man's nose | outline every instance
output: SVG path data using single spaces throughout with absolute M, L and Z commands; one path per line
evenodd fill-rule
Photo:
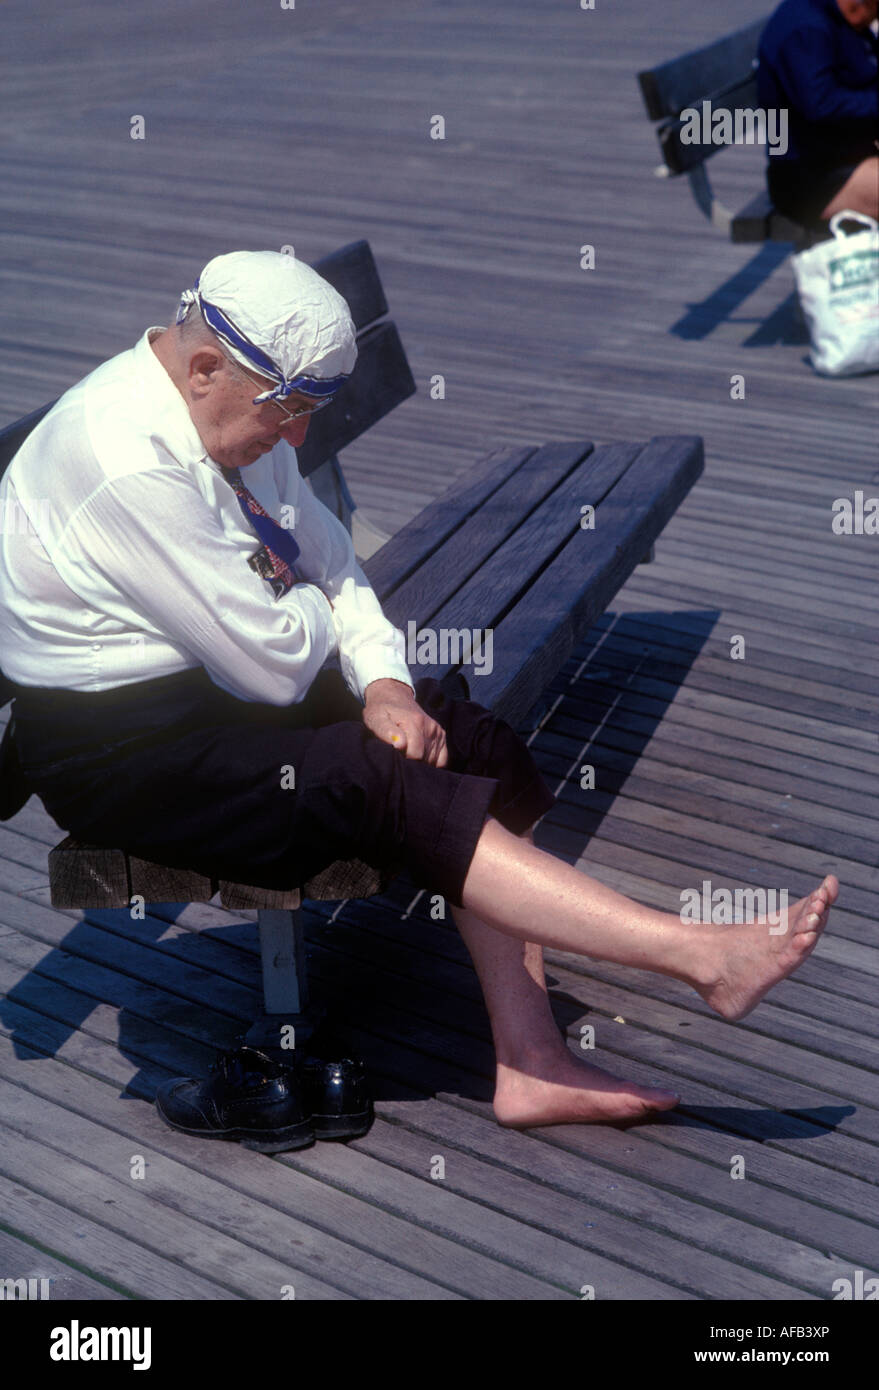
M 293 421 L 286 422 L 281 428 L 281 436 L 294 448 L 302 444 L 307 434 L 310 423 L 310 416 L 305 416 Z

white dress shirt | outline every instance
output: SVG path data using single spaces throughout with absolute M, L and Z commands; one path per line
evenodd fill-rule
M 299 473 L 294 450 L 284 441 L 241 472 L 242 480 L 273 519 L 291 529 L 301 551 L 296 570 L 304 579 L 279 598 L 246 561 L 262 546 L 218 464 L 207 455 L 183 398 L 150 347 L 153 327 L 132 348 L 107 361 L 62 396 L 17 452 L 0 483 L 0 669 L 16 683 L 95 692 L 204 665 L 214 683 L 242 699 L 284 705 L 301 701 L 324 662 L 337 655 L 347 687 L 362 699 L 371 681 L 389 677 L 414 687 L 404 657 L 404 634 L 387 620 L 359 564 L 345 526 L 316 498 Z

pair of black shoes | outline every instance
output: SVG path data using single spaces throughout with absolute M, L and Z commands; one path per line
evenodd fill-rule
M 155 1102 L 159 1115 L 171 1128 L 190 1135 L 239 1141 L 245 1147 L 265 1154 L 304 1148 L 318 1139 L 346 1139 L 365 1135 L 375 1118 L 362 1064 L 356 1058 L 294 1053 L 282 1062 L 263 1051 L 244 1044 L 217 1057 L 208 1080 L 178 1079 L 161 1084 Z

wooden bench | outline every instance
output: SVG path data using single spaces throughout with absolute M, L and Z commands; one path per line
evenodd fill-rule
M 689 108 L 700 110 L 703 100 L 730 110 L 753 110 L 758 107 L 757 88 L 758 47 L 768 16 L 713 42 L 637 75 L 649 119 L 658 122 L 657 135 L 664 162 L 655 172 L 662 177 L 686 175 L 696 203 L 712 224 L 727 233 L 734 243 L 791 242 L 802 248 L 822 236 L 820 229 L 806 228 L 776 210 L 765 187 L 754 194 L 738 212 L 731 211 L 714 195 L 706 167 L 707 160 L 726 146 L 705 143 L 684 143 L 680 137 L 685 125 L 680 114 Z
M 645 444 L 554 443 L 501 449 L 477 463 L 463 485 L 453 485 L 362 564 L 387 614 L 414 645 L 407 655 L 414 679 L 432 674 L 454 694 L 474 698 L 514 725 L 528 712 L 657 537 L 703 469 L 702 439 L 686 436 L 654 439 Z M 392 877 L 358 860 L 336 863 L 312 879 L 282 892 L 223 881 L 137 859 L 121 848 L 86 846 L 68 837 L 48 854 L 52 905 L 75 909 L 129 908 L 135 894 L 148 903 L 208 901 L 218 893 L 225 908 L 258 912 L 265 1009 L 247 1037 L 265 1047 L 277 1040 L 281 1023 L 293 1023 L 300 1041 L 311 1032 L 300 908 L 302 899 L 333 900 L 367 897 L 385 890 Z M 336 453 L 416 389 L 395 327 L 383 317 L 388 310 L 368 244 L 360 241 L 315 266 L 347 298 L 358 329 L 359 362 L 335 405 L 316 416 L 298 456 L 302 474 L 330 479 L 323 498 L 350 527 L 353 507 Z M 1 471 L 48 406 L 0 433 Z M 491 633 L 491 647 L 467 651 L 461 633 Z M 450 648 L 424 664 L 431 634 Z M 4 819 L 26 800 L 26 791 L 3 806 Z

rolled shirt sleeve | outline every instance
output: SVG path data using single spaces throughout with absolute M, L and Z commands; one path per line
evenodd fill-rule
M 286 477 L 277 479 L 284 503 L 292 504 L 294 512 L 294 533 L 302 552 L 297 565 L 298 573 L 319 586 L 331 602 L 338 643 L 338 652 L 342 675 L 350 689 L 363 701 L 369 683 L 379 679 L 395 679 L 415 689 L 405 658 L 405 636 L 385 617 L 378 599 L 356 558 L 351 538 L 342 522 L 316 497 L 300 476 L 294 450 L 285 445 L 282 467 L 286 467 Z

